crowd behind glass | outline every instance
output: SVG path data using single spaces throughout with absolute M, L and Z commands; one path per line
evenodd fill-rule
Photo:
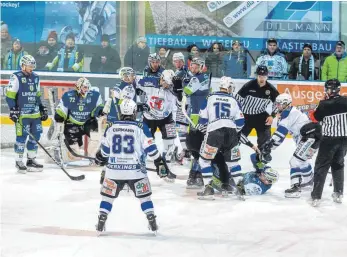
M 155 52 L 159 54 L 161 61 L 161 66 L 166 69 L 175 69 L 172 62 L 173 53 L 182 52 L 185 56 L 185 64 L 189 67 L 192 58 L 199 57 L 205 60 L 205 72 L 212 73 L 213 77 L 229 76 L 233 78 L 248 78 L 254 76 L 252 71 L 259 65 L 264 65 L 268 67 L 270 79 L 306 80 L 310 81 L 337 78 L 342 82 L 347 82 L 347 57 L 345 51 L 345 43 L 338 40 L 333 48 L 334 52 L 325 55 L 313 52 L 311 44 L 304 44 L 301 53 L 287 53 L 278 48 L 278 39 L 270 38 L 265 42 L 263 51 L 256 53 L 252 53 L 243 47 L 241 42 L 234 38 L 231 49 L 226 49 L 220 42 L 212 43 L 208 49 L 201 49 L 193 43 L 184 49 L 170 49 L 165 46 L 158 46 L 154 49 L 148 47 L 146 37 L 138 37 L 125 53 L 124 58 L 121 58 L 117 50 L 110 43 L 109 35 L 101 35 L 101 45 L 85 51 L 85 46 L 75 44 L 75 35 L 72 33 L 66 36 L 65 42 L 59 42 L 57 32 L 51 30 L 46 40 L 36 43 L 34 47 L 26 47 L 26 43 L 22 42 L 20 38 L 12 38 L 7 24 L 1 23 L 1 70 L 19 70 L 19 59 L 26 54 L 30 54 L 35 57 L 38 71 L 73 72 L 84 72 L 117 74 L 120 68 L 124 66 L 131 67 L 140 75 L 148 63 L 149 54 Z

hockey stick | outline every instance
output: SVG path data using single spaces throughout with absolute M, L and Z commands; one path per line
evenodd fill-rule
M 39 141 L 23 126 L 19 123 L 18 123 L 29 136 L 42 148 L 45 152 L 63 171 L 68 177 L 72 180 L 78 181 L 83 180 L 85 179 L 85 175 L 73 176 L 68 173 L 51 155 Z

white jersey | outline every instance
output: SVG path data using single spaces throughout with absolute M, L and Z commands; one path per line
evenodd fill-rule
M 174 121 L 176 116 L 177 108 L 176 102 L 177 98 L 169 89 L 164 89 L 163 87 L 147 82 L 143 86 L 139 84 L 139 88 L 145 92 L 147 97 L 146 102 L 150 108 L 150 112 L 144 112 L 143 114 L 146 119 L 151 120 L 161 120 L 166 118 L 172 113 Z
M 217 93 L 210 94 L 202 105 L 200 110 L 199 117 L 200 115 L 199 122 L 201 124 L 207 124 L 207 132 L 213 131 L 223 127 L 235 128 L 238 132 L 241 130 L 244 124 L 244 117 L 242 112 L 241 107 L 237 101 L 229 94 L 221 92 L 215 92 Z
M 300 129 L 306 124 L 310 122 L 309 118 L 303 113 L 298 109 L 295 106 L 283 111 L 281 114 L 279 118 L 278 126 L 276 131 L 271 138 L 275 141 L 274 145 L 275 147 L 279 146 L 284 140 L 286 136 L 288 133 L 292 135 L 296 143 L 298 143 L 301 138 Z
M 121 180 L 141 179 L 147 176 L 145 165 L 145 157 L 147 153 L 151 158 L 156 159 L 159 157 L 159 152 L 153 138 L 147 125 L 136 121 L 115 121 L 113 125 L 106 130 L 103 139 L 102 137 L 101 152 L 104 157 L 108 157 L 108 161 L 106 167 L 106 172 L 105 177 L 110 179 Z

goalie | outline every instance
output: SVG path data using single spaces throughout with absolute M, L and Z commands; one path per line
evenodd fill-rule
M 91 85 L 88 79 L 84 78 L 79 78 L 75 85 L 76 89 L 64 93 L 55 111 L 54 117 L 55 123 L 55 133 L 53 133 L 52 140 L 60 138 L 59 145 L 61 146 L 62 133 L 66 139 L 64 140 L 67 147 L 72 146 L 70 149 L 79 149 L 83 144 L 82 136 L 86 135 L 90 138 L 90 131 L 98 129 L 98 124 L 96 117 L 102 116 L 103 104 L 100 93 L 96 91 L 90 90 Z M 59 156 L 60 161 L 67 161 L 61 150 Z M 58 157 L 55 151 L 55 157 Z

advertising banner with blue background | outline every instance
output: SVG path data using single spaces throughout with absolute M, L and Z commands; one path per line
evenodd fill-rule
M 1 1 L 1 20 L 8 25 L 9 31 L 12 37 L 19 38 L 21 41 L 29 43 L 39 42 L 41 40 L 46 40 L 50 31 L 57 31 L 59 42 L 64 42 L 65 38 L 68 33 L 73 32 L 76 36 L 76 44 L 87 44 L 94 45 L 100 43 L 100 39 L 102 34 L 110 35 L 112 44 L 116 44 L 117 27 L 117 14 L 116 12 L 117 2 L 112 1 L 86 1 L 82 2 L 72 1 L 23 1 L 19 2 Z
M 266 39 L 274 37 L 278 39 L 280 48 L 287 51 L 296 52 L 301 50 L 304 43 L 311 43 L 315 52 L 331 52 L 340 36 L 340 3 L 329 1 L 303 1 L 299 2 L 283 1 L 222 1 L 196 2 L 190 1 L 160 2 L 150 1 L 150 10 L 146 10 L 146 17 L 152 16 L 154 25 L 147 21 L 147 24 L 152 26 L 145 31 L 149 46 L 165 45 L 171 48 L 184 48 L 193 43 L 203 48 L 208 48 L 213 41 L 224 43 L 225 47 L 230 48 L 232 41 L 236 39 L 242 41 L 249 50 L 260 50 L 264 48 Z M 164 9 L 161 5 L 165 5 Z

